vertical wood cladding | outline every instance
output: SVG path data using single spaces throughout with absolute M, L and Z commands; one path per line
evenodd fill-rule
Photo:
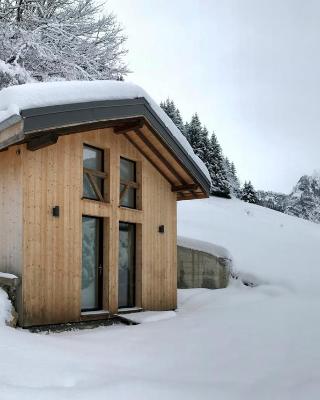
M 24 326 L 31 325 L 80 321 L 82 230 L 82 215 L 100 216 L 104 218 L 105 235 L 104 248 L 104 286 L 103 308 L 111 312 L 117 312 L 118 284 L 118 253 L 119 221 L 137 223 L 137 305 L 150 310 L 161 310 L 174 309 L 176 305 L 176 281 L 177 277 L 176 254 L 176 194 L 171 191 L 171 186 L 149 161 L 122 135 L 115 135 L 110 128 L 68 135 L 60 137 L 57 144 L 35 151 L 28 151 L 25 145 L 20 146 L 21 152 L 18 159 L 8 173 L 19 175 L 9 178 L 21 183 L 11 188 L 22 212 L 12 218 L 23 221 L 15 227 L 16 231 L 12 233 L 20 238 L 24 250 L 19 253 L 23 260 L 23 294 Z M 106 150 L 106 171 L 110 174 L 106 184 L 110 189 L 107 196 L 108 203 L 82 199 L 82 152 L 84 143 Z M 119 168 L 120 156 L 136 161 L 138 166 L 138 179 L 141 184 L 138 201 L 140 210 L 132 210 L 119 207 Z M 0 155 L 0 163 L 5 161 L 6 153 L 9 161 L 14 155 L 15 147 Z M 54 206 L 60 206 L 60 217 L 54 218 L 51 211 Z M 159 225 L 165 225 L 165 234 L 158 233 Z M 0 206 L 1 211 L 5 205 Z M 0 190 L 4 190 L 0 184 Z

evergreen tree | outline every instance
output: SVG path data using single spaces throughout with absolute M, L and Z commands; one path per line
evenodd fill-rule
M 122 59 L 126 52 L 123 47 L 126 37 L 122 34 L 122 30 L 113 14 L 102 14 L 104 3 L 99 4 L 94 0 L 0 0 L 0 89 L 7 86 L 32 81 L 114 79 L 120 78 L 129 71 Z
M 200 120 L 197 114 L 197 113 L 192 116 L 192 118 L 190 122 L 185 124 L 186 133 L 186 137 L 187 137 L 190 144 L 194 151 L 195 151 L 196 153 L 200 143 L 201 132 L 202 128 Z
M 212 181 L 211 194 L 212 195 L 230 198 L 230 193 L 235 196 L 240 197 L 240 186 L 236 171 L 234 164 L 229 162 L 229 160 L 224 158 L 221 147 L 214 132 L 210 139 L 208 131 L 201 123 L 198 114 L 196 113 L 192 116 L 191 121 L 184 125 L 179 111 L 172 100 L 168 99 L 166 101 L 159 103 L 162 108 L 185 136 L 189 142 L 195 153 L 205 164 L 209 172 Z
M 229 184 L 230 193 L 234 196 L 238 198 L 240 197 L 241 192 L 239 178 L 238 180 L 236 169 L 234 163 L 229 161 L 230 160 L 226 157 L 224 161 L 227 175 L 227 179 Z
M 186 131 L 186 136 L 189 142 L 195 153 L 206 165 L 208 168 L 209 162 L 210 148 L 210 144 L 208 136 L 208 132 L 206 128 L 203 128 L 197 113 L 192 116 L 191 122 L 185 125 Z
M 243 188 L 241 192 L 241 200 L 242 200 L 249 203 L 258 204 L 258 198 L 251 181 L 247 181 L 249 182 L 245 182 Z
M 189 131 L 190 127 L 188 126 L 190 125 L 187 121 L 184 125 L 184 135 L 190 144 L 189 136 L 187 135 L 189 135 Z
M 231 162 L 231 169 L 232 187 L 233 192 L 236 197 L 239 198 L 240 196 L 241 191 L 239 178 L 238 177 L 236 168 L 234 162 Z
M 214 132 L 213 131 L 209 144 L 209 154 L 207 167 L 209 171 L 212 182 L 211 190 L 211 194 L 214 195 L 223 197 L 230 198 L 230 191 L 225 161 L 223 156 L 221 147 Z
M 209 172 L 212 182 L 212 184 L 210 192 L 212 195 L 230 198 L 230 192 L 221 148 L 214 133 L 213 134 L 210 140 L 207 128 L 202 126 L 199 117 L 196 112 L 192 117 L 191 121 L 185 125 L 186 136 L 195 153 L 205 164 Z
M 185 126 L 182 119 L 179 109 L 178 109 L 173 101 L 168 98 L 165 101 L 160 103 L 161 108 L 163 109 L 170 118 L 175 124 L 180 131 L 184 134 L 185 134 Z

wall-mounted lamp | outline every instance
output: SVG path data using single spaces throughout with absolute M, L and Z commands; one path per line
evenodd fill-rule
M 52 209 L 52 213 L 53 217 L 59 217 L 60 213 L 60 209 L 59 206 L 54 206 Z

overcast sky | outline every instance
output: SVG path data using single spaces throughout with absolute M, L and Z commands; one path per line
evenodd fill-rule
M 106 9 L 114 11 L 123 26 L 128 37 L 127 45 L 129 52 L 127 60 L 132 73 L 126 79 L 141 85 L 158 102 L 168 97 L 175 101 L 186 121 L 197 111 L 201 120 L 210 131 L 215 131 L 226 155 L 235 162 L 241 180 L 251 179 L 256 188 L 289 192 L 299 177 L 320 168 L 320 114 L 319 110 L 320 76 L 320 0 L 170 0 L 109 0 Z

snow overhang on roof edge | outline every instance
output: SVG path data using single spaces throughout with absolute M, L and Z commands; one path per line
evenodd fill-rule
M 39 137 L 39 132 L 43 136 L 47 133 L 66 127 L 77 126 L 127 118 L 144 117 L 174 154 L 178 157 L 183 164 L 194 177 L 209 196 L 211 183 L 206 174 L 185 148 L 157 114 L 147 100 L 143 97 L 139 97 L 132 99 L 108 100 L 91 101 L 87 102 L 64 104 L 26 109 L 21 110 L 19 115 L 13 115 L 1 122 L 0 121 L 0 150 L 15 144 L 25 142 L 35 137 Z M 15 125 L 22 121 L 21 131 L 11 137 L 2 140 L 1 135 L 1 131 Z

